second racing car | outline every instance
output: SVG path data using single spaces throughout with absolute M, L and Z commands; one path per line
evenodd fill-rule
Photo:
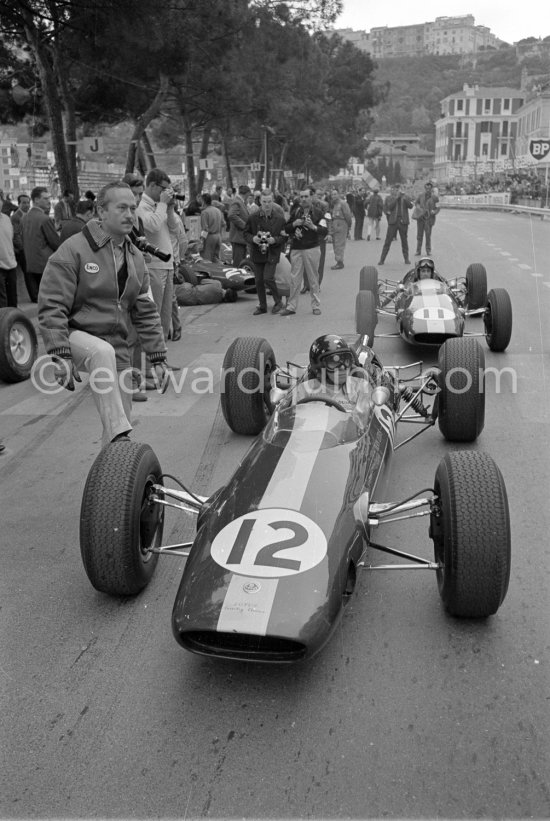
M 481 263 L 469 264 L 465 276 L 447 280 L 439 274 L 431 257 L 422 257 L 401 281 L 380 280 L 377 268 L 373 266 L 364 266 L 360 272 L 358 303 L 366 300 L 360 293 L 365 291 L 373 293 L 377 315 L 387 315 L 395 318 L 398 332 L 377 334 L 381 336 L 400 336 L 409 344 L 439 346 L 447 339 L 465 336 L 484 336 L 491 351 L 500 352 L 505 350 L 510 341 L 512 329 L 512 307 L 508 292 L 502 288 L 495 288 L 487 292 L 487 271 Z M 466 331 L 466 319 L 473 316 L 482 316 L 484 332 Z M 372 321 L 376 326 L 376 315 Z

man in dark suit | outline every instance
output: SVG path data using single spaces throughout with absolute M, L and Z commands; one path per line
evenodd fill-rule
M 38 185 L 31 192 L 31 207 L 21 220 L 23 244 L 27 269 L 27 285 L 30 289 L 29 294 L 32 302 L 37 302 L 40 283 L 45 266 L 50 256 L 60 246 L 60 240 L 54 226 L 53 220 L 49 217 L 50 207 L 50 196 L 47 188 Z
M 251 189 L 246 185 L 240 185 L 237 194 L 233 199 L 229 207 L 228 213 L 229 231 L 229 240 L 232 246 L 232 262 L 234 266 L 238 267 L 242 261 L 247 255 L 247 246 L 243 234 L 245 228 L 249 217 L 249 212 L 244 198 L 251 193 Z
M 76 217 L 63 221 L 60 233 L 60 244 L 71 236 L 81 231 L 86 223 L 94 216 L 94 203 L 88 198 L 78 202 L 76 208 Z

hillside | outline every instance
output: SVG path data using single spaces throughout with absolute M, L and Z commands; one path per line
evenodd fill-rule
M 547 78 L 550 74 L 550 52 L 523 57 L 520 61 L 514 47 L 484 52 L 473 59 L 468 55 L 458 55 L 399 58 L 380 60 L 376 72 L 377 82 L 381 85 L 389 84 L 389 92 L 386 102 L 377 107 L 374 113 L 375 123 L 371 130 L 372 134 L 413 132 L 425 135 L 422 146 L 433 150 L 434 124 L 441 114 L 440 102 L 445 97 L 460 90 L 464 83 L 488 86 L 504 85 L 520 89 L 523 70 L 532 78 Z

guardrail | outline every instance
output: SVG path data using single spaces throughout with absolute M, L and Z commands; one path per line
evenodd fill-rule
M 443 208 L 471 210 L 505 211 L 511 213 L 524 213 L 536 216 L 540 216 L 541 219 L 550 218 L 550 206 L 546 207 L 528 206 L 509 203 L 509 195 L 499 194 L 495 195 L 468 195 L 462 197 L 459 195 L 447 196 L 441 196 L 439 205 Z M 476 196 L 481 198 L 476 200 Z

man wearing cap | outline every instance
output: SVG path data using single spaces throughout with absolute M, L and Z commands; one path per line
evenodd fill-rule
M 433 193 L 433 186 L 431 182 L 427 182 L 424 187 L 424 192 L 419 195 L 416 199 L 415 204 L 422 213 L 417 219 L 417 241 L 416 256 L 421 256 L 422 250 L 423 239 L 425 235 L 426 254 L 431 254 L 431 240 L 432 230 L 436 216 L 440 209 L 439 202 L 439 197 Z
M 249 215 L 245 199 L 246 196 L 251 194 L 251 189 L 246 185 L 239 185 L 237 193 L 230 204 L 228 212 L 229 230 L 229 240 L 232 246 L 232 259 L 233 265 L 238 267 L 243 260 L 247 255 L 247 247 L 243 232 L 246 226 Z

